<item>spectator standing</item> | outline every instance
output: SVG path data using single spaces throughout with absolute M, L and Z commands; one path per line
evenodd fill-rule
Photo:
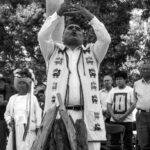
M 113 88 L 110 92 L 108 96 L 107 101 L 108 111 L 110 112 L 111 116 L 111 123 L 124 125 L 125 127 L 124 142 L 125 150 L 132 150 L 132 134 L 133 136 L 132 130 L 132 126 L 133 118 L 132 111 L 134 110 L 135 106 L 135 105 L 133 102 L 133 88 L 130 87 L 126 85 L 127 75 L 128 74 L 124 71 L 119 71 L 115 73 L 115 78 L 117 87 Z M 113 142 L 118 142 L 118 138 L 120 137 L 114 136 L 113 138 Z
M 57 98 L 56 94 L 60 93 L 63 101 L 69 114 L 70 114 L 75 122 L 78 119 L 84 119 L 87 128 L 88 134 L 88 142 L 89 150 L 100 150 L 100 141 L 106 139 L 104 122 L 99 98 L 98 87 L 98 70 L 100 63 L 103 59 L 106 53 L 109 46 L 110 41 L 110 37 L 104 25 L 91 13 L 86 9 L 78 5 L 72 5 L 69 3 L 63 3 L 53 15 L 47 18 L 38 35 L 41 50 L 47 65 L 47 86 L 46 93 L 45 106 L 44 110 L 45 112 L 57 104 Z M 79 25 L 75 24 L 71 24 L 67 26 L 63 33 L 63 43 L 57 43 L 52 39 L 52 35 L 56 28 L 59 24 L 61 19 L 67 14 L 68 11 L 70 16 L 71 15 L 78 13 L 87 19 L 89 23 L 93 28 L 97 37 L 97 41 L 92 44 L 88 44 L 85 48 L 83 45 L 83 34 L 82 30 Z M 59 32 L 56 33 L 59 35 Z
M 36 92 L 36 96 L 38 100 L 40 106 L 42 110 L 44 110 L 45 98 L 45 89 L 41 88 L 43 89 L 38 89 L 37 94 Z
M 137 111 L 136 118 L 136 125 L 137 131 L 138 143 L 141 149 L 142 150 L 150 150 L 150 61 L 148 60 L 146 60 L 142 66 L 141 65 L 140 71 L 142 78 L 134 83 L 134 96 L 136 104 Z
M 32 71 L 28 69 L 17 69 L 14 73 L 14 86 L 18 93 L 14 95 L 11 96 L 7 105 L 5 115 L 5 119 L 10 132 L 7 146 L 7 150 L 12 150 L 13 145 L 15 145 L 17 150 L 30 150 L 32 144 L 35 139 L 37 130 L 40 126 L 41 122 L 41 110 L 39 106 L 38 102 L 36 98 L 33 94 L 33 84 L 34 76 Z M 13 135 L 14 131 L 16 133 Z
M 113 81 L 112 76 L 108 74 L 109 75 L 105 75 L 103 78 L 103 84 L 104 88 L 99 91 L 100 100 L 102 107 L 103 115 L 106 123 L 107 121 L 107 123 L 110 122 L 110 114 L 107 109 L 107 101 L 106 103 L 107 97 L 109 93 L 113 87 L 113 85 L 112 87 Z

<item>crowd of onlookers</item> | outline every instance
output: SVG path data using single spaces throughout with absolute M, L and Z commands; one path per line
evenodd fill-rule
M 133 94 L 133 88 L 127 85 L 127 78 L 128 80 L 127 73 L 124 71 L 119 71 L 114 74 L 115 85 L 117 86 L 113 87 L 113 78 L 112 76 L 108 74 L 104 76 L 103 81 L 104 88 L 100 90 L 99 95 L 100 93 L 100 98 L 102 105 L 103 112 L 104 118 L 106 123 L 117 124 L 125 126 L 124 142 L 126 150 L 132 150 L 133 146 L 132 143 L 133 131 L 132 126 L 133 128 L 133 111 L 135 107 L 134 103 Z M 115 135 L 113 137 L 113 142 L 116 143 L 119 141 L 120 137 Z
M 141 78 L 133 83 L 133 87 L 129 86 L 127 82 L 128 80 L 128 75 L 126 71 L 119 71 L 112 75 L 108 74 L 104 75 L 103 80 L 103 84 L 104 88 L 100 90 L 99 94 L 102 106 L 103 114 L 106 123 L 123 125 L 125 127 L 124 140 L 124 146 L 126 150 L 132 150 L 133 148 L 133 142 L 138 150 L 139 149 L 145 150 L 150 149 L 150 66 L 149 61 L 148 59 L 140 68 L 140 72 Z M 118 141 L 119 137 L 115 135 L 113 137 L 113 141 L 114 143 Z M 114 83 L 113 81 L 114 78 Z

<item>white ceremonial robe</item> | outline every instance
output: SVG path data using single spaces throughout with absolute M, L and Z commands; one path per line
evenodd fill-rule
M 23 141 L 23 137 L 25 129 L 25 125 L 27 125 L 27 120 L 29 112 L 29 102 L 28 104 L 29 94 L 21 96 L 17 94 L 11 97 L 8 103 L 5 114 L 4 115 L 7 123 L 8 125 L 11 120 L 11 118 L 14 118 L 15 122 L 16 141 L 16 144 L 17 150 L 30 150 L 33 143 L 36 137 L 36 128 L 39 128 L 41 121 L 41 109 L 35 96 L 32 95 L 31 97 L 30 116 L 29 131 L 28 129 L 27 135 L 25 141 Z M 7 145 L 6 150 L 12 150 L 13 142 L 12 144 L 13 138 L 12 134 L 12 130 L 10 127 L 10 132 Z

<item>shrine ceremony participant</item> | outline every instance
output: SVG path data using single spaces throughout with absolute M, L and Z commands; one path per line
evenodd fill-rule
M 58 103 L 57 97 L 57 93 L 60 93 L 63 101 L 66 107 L 67 112 L 70 114 L 74 122 L 78 119 L 84 119 L 86 126 L 88 134 L 88 144 L 89 150 L 100 150 L 100 140 L 106 140 L 106 135 L 104 121 L 101 107 L 99 97 L 99 85 L 98 78 L 99 66 L 105 55 L 108 49 L 111 40 L 110 36 L 105 27 L 103 23 L 98 20 L 93 14 L 86 9 L 77 4 L 72 4 L 68 2 L 63 2 L 53 14 L 47 18 L 41 29 L 38 34 L 38 38 L 41 50 L 46 63 L 47 69 L 47 86 L 45 96 L 45 106 L 44 111 L 47 111 Z M 89 24 L 93 28 L 96 35 L 97 39 L 95 43 L 90 43 L 83 47 L 83 31 L 79 25 L 75 24 L 70 24 L 65 28 L 63 32 L 55 32 L 57 27 L 60 25 L 61 21 L 64 17 L 68 15 L 73 17 L 77 13 L 85 17 Z M 57 35 L 63 40 L 54 39 L 53 35 L 54 36 L 53 32 L 57 33 Z
M 137 133 L 138 143 L 141 149 L 142 150 L 149 150 L 150 148 L 150 58 L 146 58 L 140 68 L 140 73 L 142 78 L 134 83 L 134 99 L 136 103 L 137 114 L 136 115 L 136 123 Z
M 109 74 L 105 74 L 103 78 L 103 87 L 99 92 L 100 100 L 102 107 L 103 115 L 106 123 L 107 121 L 107 123 L 110 122 L 110 114 L 107 109 L 107 100 L 106 102 L 107 98 L 107 97 L 109 93 L 113 88 L 112 83 L 113 85 L 113 79 L 111 75 Z
M 14 71 L 14 86 L 17 91 L 17 94 L 11 96 L 7 105 L 5 115 L 4 113 L 5 120 L 9 129 L 9 135 L 8 142 L 6 150 L 12 150 L 12 148 L 15 144 L 16 149 L 19 150 L 30 150 L 31 147 L 36 137 L 36 135 L 37 131 L 40 126 L 41 122 L 41 109 L 36 98 L 33 93 L 34 85 L 33 86 L 34 76 L 33 71 L 30 69 L 24 68 L 26 69 L 18 69 Z
M 128 76 L 126 71 L 117 71 L 114 76 L 115 78 L 116 84 L 117 86 L 112 89 L 109 94 L 107 98 L 107 103 L 108 111 L 109 111 L 111 115 L 111 119 L 110 122 L 114 124 L 119 124 L 124 126 L 125 127 L 124 140 L 124 144 L 125 150 L 132 150 L 132 143 L 133 127 L 132 129 L 133 121 L 133 111 L 135 107 L 135 104 L 133 98 L 133 88 L 127 85 L 127 82 Z M 119 138 L 118 136 L 114 135 L 113 137 L 113 141 L 114 143 L 118 142 Z

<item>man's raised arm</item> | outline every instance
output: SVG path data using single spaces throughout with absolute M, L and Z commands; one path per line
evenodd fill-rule
M 99 21 L 95 16 L 90 22 L 90 24 L 93 28 L 97 38 L 97 40 L 94 45 L 93 50 L 93 51 L 98 62 L 100 64 L 103 59 L 105 56 L 108 49 L 109 45 L 111 41 L 110 35 L 109 34 L 103 23 Z
M 103 23 L 98 20 L 92 13 L 85 8 L 84 8 L 79 5 L 74 5 L 75 8 L 77 13 L 79 13 L 89 21 L 89 23 L 93 28 L 97 38 L 97 40 L 94 45 L 93 50 L 95 56 L 99 64 L 102 61 L 108 49 L 109 45 L 111 41 L 110 35 L 109 34 Z
M 58 10 L 61 5 L 65 0 L 46 0 L 46 17 L 52 16 L 52 14 Z M 61 44 L 62 40 L 62 36 L 64 29 L 65 24 L 64 17 L 61 17 L 61 18 L 58 23 L 55 29 L 52 34 L 52 39 L 57 42 L 60 42 Z
M 51 55 L 49 54 L 53 52 L 54 46 L 54 42 L 52 38 L 51 39 L 54 30 L 55 30 L 56 27 L 59 21 L 60 17 L 61 16 L 57 16 L 59 15 L 55 12 L 53 15 L 48 17 L 40 30 L 38 34 L 38 39 L 40 46 L 41 50 L 45 60 L 47 59 L 47 56 Z
M 45 60 L 47 60 L 47 57 L 51 55 L 54 49 L 54 42 L 61 42 L 57 40 L 58 35 L 62 40 L 63 31 L 60 24 L 61 19 L 64 19 L 64 16 L 67 11 L 68 13 L 69 7 L 70 9 L 70 4 L 65 2 L 60 5 L 61 6 L 57 9 L 58 10 L 51 15 L 53 16 L 49 16 L 46 20 L 38 34 L 38 39 L 40 46 L 41 50 Z M 55 37 L 54 36 L 55 32 L 57 35 L 57 37 Z M 57 31 L 56 33 L 56 29 L 58 29 Z

